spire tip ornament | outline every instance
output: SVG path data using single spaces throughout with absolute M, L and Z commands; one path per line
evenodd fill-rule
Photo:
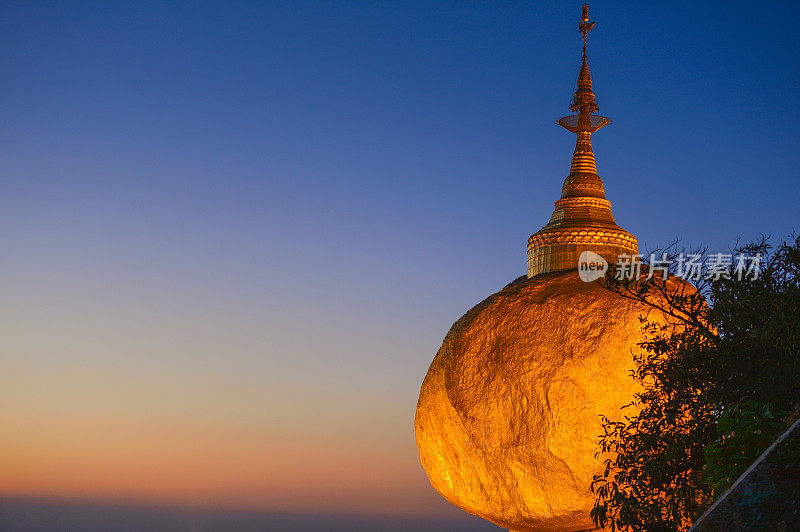
M 584 43 L 584 47 L 586 47 L 586 44 L 588 32 L 592 30 L 595 24 L 594 22 L 589 22 L 588 8 L 588 4 L 583 4 L 582 9 L 582 17 L 579 23 L 579 31 L 583 36 Z

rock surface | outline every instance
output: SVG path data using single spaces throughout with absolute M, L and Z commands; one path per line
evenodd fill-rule
M 584 530 L 593 528 L 589 513 L 594 503 L 590 487 L 593 475 L 602 473 L 602 459 L 594 457 L 601 428 L 599 413 L 615 416 L 623 405 L 630 403 L 637 387 L 629 373 L 633 366 L 631 352 L 642 339 L 640 316 L 648 313 L 644 306 L 610 293 L 596 282 L 583 283 L 575 270 L 519 279 L 474 307 L 452 326 L 431 365 L 421 389 L 415 420 L 416 436 L 420 457 L 432 485 L 451 503 L 506 528 L 519 531 Z

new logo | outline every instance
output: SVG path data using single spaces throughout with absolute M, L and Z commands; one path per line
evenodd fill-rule
M 585 282 L 591 282 L 604 277 L 606 272 L 608 269 L 608 263 L 602 256 L 592 251 L 587 251 L 582 252 L 579 258 L 578 265 L 578 270 L 581 280 Z

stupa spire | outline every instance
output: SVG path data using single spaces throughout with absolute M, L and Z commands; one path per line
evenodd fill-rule
M 588 34 L 594 27 L 595 22 L 589 22 L 588 9 L 588 5 L 584 4 L 581 20 L 579 23 L 579 32 L 582 34 L 583 44 L 582 65 L 579 73 L 577 90 L 574 95 L 573 103 L 569 108 L 574 112 L 579 112 L 584 109 L 587 113 L 595 113 L 598 109 L 592 89 L 592 82 L 590 72 L 588 66 Z
M 591 144 L 591 134 L 609 123 L 609 119 L 593 114 L 599 110 L 592 88 L 592 82 L 588 64 L 588 34 L 593 28 L 595 23 L 589 21 L 588 6 L 584 3 L 579 28 L 583 41 L 582 62 L 578 77 L 577 88 L 574 94 L 570 110 L 577 114 L 559 119 L 558 124 L 568 130 L 577 134 L 576 146 L 571 163 L 570 176 L 565 182 L 561 197 L 586 196 L 605 198 L 605 193 L 603 184 L 597 173 L 596 163 Z
M 561 197 L 556 203 L 550 222 L 541 230 L 531 236 L 528 242 L 528 277 L 543 273 L 577 268 L 579 255 L 585 250 L 594 251 L 610 262 L 615 262 L 618 255 L 623 253 L 635 255 L 638 251 L 638 245 L 635 237 L 618 226 L 614 220 L 610 203 L 605 197 L 604 185 L 597 172 L 596 163 L 591 143 L 591 134 L 610 123 L 609 119 L 595 114 L 599 109 L 592 88 L 592 80 L 588 65 L 588 34 L 596 24 L 589 21 L 588 6 L 584 4 L 578 28 L 583 40 L 582 61 L 578 77 L 577 86 L 570 108 L 575 114 L 561 118 L 557 123 L 577 136 L 569 174 L 563 183 Z

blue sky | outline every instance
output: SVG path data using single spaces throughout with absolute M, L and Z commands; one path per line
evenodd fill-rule
M 553 123 L 568 112 L 579 66 L 578 3 L 490 2 L 276 2 L 177 3 L 5 2 L 0 10 L 0 284 L 6 304 L 0 311 L 0 399 L 46 426 L 61 415 L 91 429 L 106 414 L 125 420 L 115 437 L 136 433 L 136 423 L 193 423 L 221 434 L 244 426 L 279 456 L 290 456 L 296 441 L 312 441 L 348 467 L 325 474 L 352 476 L 342 494 L 330 502 L 318 502 L 328 483 L 283 499 L 262 485 L 248 493 L 239 477 L 230 477 L 227 491 L 203 495 L 211 499 L 292 511 L 389 512 L 387 502 L 362 496 L 378 490 L 430 515 L 447 514 L 416 461 L 412 422 L 419 384 L 449 325 L 471 306 L 525 271 L 526 239 L 548 221 L 568 169 L 575 138 Z M 721 251 L 763 233 L 779 238 L 797 230 L 800 79 L 796 3 L 702 2 L 596 2 L 591 4 L 590 66 L 601 113 L 614 122 L 593 137 L 598 167 L 619 224 L 636 235 L 643 250 L 680 241 Z M 20 471 L 31 483 L 1 485 L 3 493 L 102 496 L 109 487 L 54 482 L 44 472 Z M 108 461 L 134 469 L 149 454 L 137 447 L 124 458 L 109 454 Z M 282 469 L 286 477 L 318 479 L 304 464 Z M 151 495 L 185 502 L 185 486 Z M 366 481 L 363 471 L 385 470 L 383 484 Z M 386 448 L 386 455 L 363 458 L 363 448 Z M 125 484 L 119 497 L 149 497 Z M 30 435 L 8 422 L 23 448 Z M 76 438 L 73 463 L 89 448 Z M 214 451 L 239 446 L 232 435 Z M 0 463 L 18 459 L 8 448 Z M 187 462 L 184 474 L 203 467 Z

